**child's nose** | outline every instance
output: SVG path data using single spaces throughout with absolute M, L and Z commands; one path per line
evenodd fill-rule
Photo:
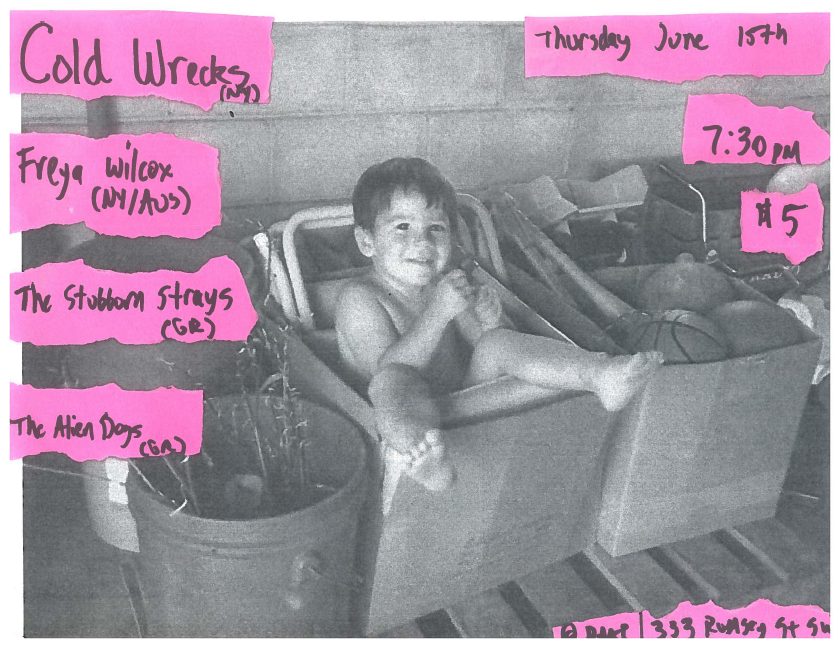
M 413 244 L 422 248 L 429 247 L 433 247 L 434 241 L 433 233 L 430 231 L 423 232 L 416 232 L 415 236 L 414 236 Z

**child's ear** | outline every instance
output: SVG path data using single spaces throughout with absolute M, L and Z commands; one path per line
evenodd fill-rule
M 361 253 L 366 257 L 371 258 L 374 254 L 374 248 L 372 232 L 369 232 L 365 229 L 359 226 L 354 226 L 354 234 L 357 245 Z

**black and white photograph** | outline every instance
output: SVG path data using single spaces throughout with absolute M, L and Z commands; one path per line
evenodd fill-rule
M 205 323 L 177 319 L 157 343 L 124 343 L 116 338 L 73 344 L 22 343 L 18 383 L 41 389 L 90 389 L 114 384 L 124 391 L 201 391 L 203 421 L 200 452 L 151 447 L 143 456 L 82 460 L 51 450 L 9 462 L 22 476 L 22 504 L 12 489 L 7 513 L 22 520 L 22 578 L 23 616 L 8 619 L 12 638 L 254 637 L 527 638 L 575 637 L 586 622 L 626 613 L 653 619 L 642 637 L 744 636 L 829 637 L 830 585 L 830 160 L 811 163 L 796 131 L 779 143 L 759 127 L 709 125 L 698 132 L 716 159 L 686 163 L 689 101 L 709 95 L 737 95 L 756 107 L 797 109 L 826 140 L 830 130 L 830 66 L 817 74 L 724 74 L 676 83 L 596 72 L 572 76 L 525 76 L 525 17 L 542 16 L 557 21 L 538 43 L 562 58 L 579 53 L 559 47 L 563 16 L 602 16 L 601 49 L 622 15 L 668 15 L 738 13 L 746 29 L 777 13 L 774 35 L 756 46 L 781 47 L 783 14 L 827 12 L 822 3 L 587 5 L 535 2 L 533 7 L 410 8 L 402 19 L 385 6 L 291 11 L 282 5 L 174 3 L 147 9 L 272 17 L 270 100 L 253 93 L 203 107 L 156 96 L 20 94 L 20 120 L 9 132 L 76 135 L 125 142 L 126 165 L 139 136 L 160 133 L 207 145 L 218 151 L 221 222 L 201 237 L 108 235 L 83 223 L 39 225 L 6 238 L 20 248 L 18 273 L 50 264 L 75 262 L 115 273 L 177 272 L 186 279 L 216 259 L 230 259 L 256 321 L 247 338 L 209 337 L 185 343 Z M 748 251 L 741 206 L 753 192 L 776 201 L 808 189 L 821 218 L 822 243 L 803 260 L 775 251 Z M 812 623 L 762 624 L 728 618 L 757 601 L 815 609 Z M 756 208 L 754 222 L 795 234 L 797 205 L 769 212 L 768 198 Z M 214 319 L 234 301 L 221 285 L 185 293 Z M 654 620 L 709 601 L 721 610 L 718 624 Z M 670 30 L 661 47 L 703 50 L 700 36 Z M 156 290 L 146 296 L 145 311 L 168 303 Z M 179 433 L 176 411 L 159 412 L 172 433 Z M 591 636 L 628 636 L 594 622 Z M 23 173 L 12 142 L 10 176 Z M 159 212 L 158 220 L 188 216 Z

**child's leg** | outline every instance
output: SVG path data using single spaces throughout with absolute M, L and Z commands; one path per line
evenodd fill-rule
M 440 428 L 440 417 L 427 383 L 417 370 L 405 365 L 391 364 L 386 366 L 375 375 L 368 388 L 368 394 L 375 411 L 377 427 L 385 442 L 401 453 L 408 453 L 413 445 L 421 441 L 428 430 Z
M 655 351 L 628 356 L 611 356 L 607 354 L 590 352 L 557 340 L 504 329 L 496 329 L 483 334 L 475 349 L 467 377 L 466 386 L 486 381 L 502 375 L 511 375 L 529 383 L 548 388 L 591 391 L 598 396 L 606 409 L 612 411 L 622 408 L 647 381 L 663 360 L 661 353 Z
M 429 489 L 436 490 L 446 489 L 453 481 L 453 472 L 450 465 L 445 461 L 443 446 L 439 439 L 440 416 L 427 383 L 417 370 L 401 364 L 391 364 L 386 366 L 375 375 L 368 388 L 368 394 L 373 405 L 378 429 L 389 449 L 384 455 L 394 464 L 386 466 L 391 471 L 406 471 L 413 478 Z

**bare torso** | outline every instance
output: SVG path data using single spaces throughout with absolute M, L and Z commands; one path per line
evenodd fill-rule
M 397 295 L 380 284 L 372 274 L 356 280 L 346 286 L 339 299 L 338 309 L 343 311 L 345 317 L 350 316 L 356 324 L 348 331 L 341 326 L 342 317 L 338 317 L 337 334 L 339 347 L 343 363 L 352 374 L 358 386 L 366 388 L 373 374 L 379 358 L 372 361 L 371 353 L 375 355 L 384 342 L 370 337 L 362 338 L 359 333 L 365 330 L 363 323 L 365 319 L 380 319 L 370 323 L 369 334 L 375 336 L 377 330 L 381 330 L 381 319 L 386 317 L 398 337 L 406 335 L 428 304 L 425 297 L 412 300 Z M 420 371 L 434 394 L 438 395 L 454 391 L 461 387 L 468 367 L 471 348 L 460 335 L 454 322 L 450 322 L 435 349 L 429 362 Z

